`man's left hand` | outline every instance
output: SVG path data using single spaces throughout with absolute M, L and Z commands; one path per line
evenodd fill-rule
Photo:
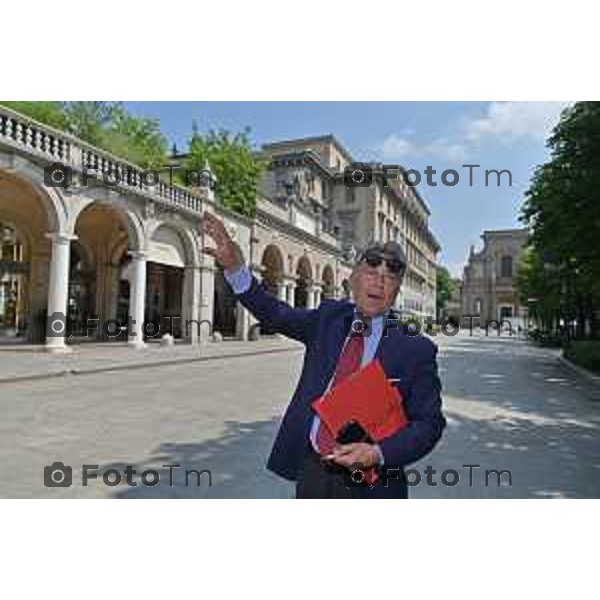
M 367 468 L 378 464 L 380 456 L 375 446 L 372 444 L 360 442 L 341 445 L 336 446 L 331 453 L 331 460 L 345 467 L 350 467 L 356 463 L 362 463 Z

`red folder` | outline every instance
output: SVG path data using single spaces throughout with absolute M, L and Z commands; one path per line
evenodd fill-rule
M 389 382 L 380 361 L 376 359 L 331 389 L 312 403 L 313 408 L 335 436 L 348 421 L 355 420 L 368 432 L 373 440 L 379 441 L 401 430 L 408 422 L 402 403 L 403 399 L 399 390 Z

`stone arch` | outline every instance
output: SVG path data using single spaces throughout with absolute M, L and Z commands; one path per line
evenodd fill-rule
M 69 281 L 68 310 L 80 320 L 83 326 L 85 320 L 91 317 L 97 319 L 100 324 L 115 320 L 124 326 L 131 314 L 130 305 L 130 270 L 131 252 L 146 249 L 147 239 L 139 216 L 115 197 L 114 202 L 110 200 L 86 198 L 80 205 L 73 216 L 73 232 L 76 237 L 75 242 L 71 242 L 71 276 L 73 266 L 74 248 L 84 248 L 89 268 L 82 275 L 79 282 Z M 96 333 L 99 338 L 124 341 L 124 337 L 107 336 L 100 325 Z M 87 331 L 82 330 L 81 335 L 88 336 Z
M 11 315 L 16 315 L 15 319 L 10 318 L 10 328 L 19 340 L 31 342 L 42 342 L 45 337 L 45 314 L 47 303 L 51 244 L 47 234 L 65 232 L 67 221 L 63 198 L 59 191 L 43 187 L 39 168 L 18 157 L 13 157 L 13 168 L 0 170 L 0 223 L 2 227 L 2 234 L 7 236 L 5 252 L 13 255 L 4 259 L 0 281 L 3 305 L 11 305 Z M 7 322 L 5 315 L 0 317 L 0 321 Z M 12 251 L 7 250 L 12 245 Z
M 341 290 L 342 298 L 346 300 L 349 300 L 351 296 L 351 288 L 349 280 L 345 278 L 345 279 L 342 280 L 341 285 Z
M 284 262 L 283 255 L 279 247 L 274 244 L 270 244 L 263 250 L 261 261 L 261 266 L 263 267 L 262 276 L 263 282 L 269 291 L 274 294 L 277 294 L 278 286 L 281 282 L 282 277 L 284 273 Z
M 174 267 L 183 268 L 190 262 L 190 250 L 177 229 L 168 224 L 158 224 L 148 236 L 148 241 L 146 249 L 147 259 L 149 261 Z
M 322 278 L 323 298 L 335 298 L 335 290 L 334 271 L 330 264 L 326 264 L 322 271 Z
M 147 267 L 146 318 L 153 323 L 152 335 L 149 331 L 145 332 L 152 337 L 157 338 L 167 332 L 177 338 L 188 335 L 186 324 L 190 318 L 193 298 L 191 267 L 197 266 L 199 262 L 198 248 L 190 229 L 175 220 L 155 221 L 149 230 L 146 252 Z
M 310 260 L 307 255 L 302 255 L 298 260 L 296 266 L 296 275 L 300 277 L 307 279 L 308 281 L 312 281 L 312 273 L 313 271 Z
M 200 255 L 198 241 L 194 235 L 193 231 L 183 223 L 176 220 L 158 220 L 153 223 L 153 226 L 149 228 L 147 237 L 148 241 L 148 250 L 152 250 L 149 248 L 154 240 L 164 244 L 172 244 L 182 256 L 185 266 L 198 266 L 200 263 Z
M 0 169 L 0 187 L 3 180 L 12 180 L 18 183 L 26 189 L 34 196 L 43 208 L 48 226 L 48 233 L 69 232 L 69 215 L 66 201 L 60 188 L 45 186 L 44 181 L 44 172 L 42 168 L 25 158 L 12 156 L 11 167 L 6 170 Z
M 109 200 L 88 198 L 82 203 L 77 211 L 73 214 L 72 221 L 72 229 L 76 235 L 77 230 L 82 220 L 91 212 L 99 213 L 104 212 L 105 215 L 112 215 L 112 220 L 117 227 L 118 231 L 126 233 L 130 250 L 135 251 L 144 251 L 147 246 L 147 237 L 142 219 L 133 209 L 116 196 Z
M 296 276 L 296 284 L 294 300 L 294 305 L 297 307 L 309 307 L 309 293 L 312 293 L 311 287 L 312 285 L 312 267 L 308 256 L 302 255 L 297 262 L 295 274 Z

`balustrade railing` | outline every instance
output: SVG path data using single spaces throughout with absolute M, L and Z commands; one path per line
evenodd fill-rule
M 89 177 L 94 176 L 111 182 L 111 187 L 148 197 L 162 203 L 183 209 L 190 212 L 201 213 L 203 194 L 155 178 L 154 172 L 129 163 L 107 152 L 94 147 L 71 135 L 40 123 L 0 105 L 0 145 L 8 146 L 42 159 L 47 160 L 49 164 L 58 162 L 74 172 L 80 173 L 89 172 Z

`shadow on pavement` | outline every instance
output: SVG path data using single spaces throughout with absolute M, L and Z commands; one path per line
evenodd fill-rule
M 420 485 L 411 489 L 411 498 L 541 498 L 564 497 L 594 498 L 600 496 L 600 404 L 592 400 L 587 386 L 560 366 L 554 357 L 529 345 L 519 347 L 509 343 L 504 351 L 495 351 L 503 342 L 480 344 L 462 340 L 440 362 L 447 427 L 442 440 L 433 453 L 415 466 L 423 474 L 428 464 L 436 470 L 437 487 L 427 486 L 425 474 Z M 460 481 L 454 488 L 441 484 L 441 471 L 454 468 L 459 473 Z M 502 485 L 498 488 L 496 475 L 491 474 L 486 487 L 485 469 L 510 470 L 512 474 L 512 487 L 508 486 L 508 476 L 502 475 Z M 481 468 L 473 470 L 473 487 L 469 487 L 469 469 L 462 466 L 467 464 L 480 464 Z
M 280 420 L 274 419 L 251 422 L 225 421 L 226 431 L 221 437 L 201 442 L 173 443 L 167 442 L 160 444 L 151 457 L 142 462 L 114 463 L 101 465 L 100 471 L 113 468 L 123 471 L 128 463 L 137 471 L 132 480 L 137 483 L 137 487 L 128 486 L 124 481 L 114 488 L 112 496 L 119 498 L 292 498 L 295 492 L 293 485 L 266 470 L 265 465 Z M 160 483 L 153 487 L 143 485 L 139 479 L 142 472 L 147 469 L 155 469 L 160 475 Z M 211 472 L 198 475 L 190 473 L 186 483 L 185 469 L 198 471 L 207 470 Z M 180 465 L 181 468 L 169 469 L 169 465 Z M 171 472 L 173 486 L 169 485 Z
M 412 467 L 418 469 L 422 475 L 422 483 L 409 491 L 412 498 L 517 498 L 600 497 L 600 405 L 590 401 L 584 385 L 562 370 L 554 358 L 529 346 L 509 343 L 504 350 L 493 353 L 492 346 L 502 346 L 502 342 L 472 349 L 470 341 L 451 349 L 439 362 L 443 382 L 444 408 L 448 423 L 443 439 L 433 453 Z M 294 494 L 294 486 L 266 470 L 265 465 L 280 420 L 274 419 L 249 422 L 227 421 L 225 433 L 218 438 L 198 442 L 162 443 L 147 460 L 132 463 L 138 474 L 147 469 L 156 469 L 162 478 L 156 487 L 121 485 L 112 489 L 112 496 L 120 498 L 291 498 Z M 453 487 L 442 484 L 441 473 L 449 468 L 459 472 L 459 484 Z M 486 487 L 486 470 L 511 470 L 512 486 L 508 486 L 507 475 L 502 475 L 499 487 L 495 475 L 491 473 Z M 199 487 L 193 473 L 185 485 L 185 469 L 211 470 L 212 487 L 207 473 L 201 474 Z M 427 486 L 424 471 L 429 464 L 436 470 L 437 487 Z M 169 487 L 169 468 L 162 465 L 181 465 L 174 472 L 173 485 Z M 468 463 L 482 466 L 473 470 L 473 487 L 469 486 Z M 124 469 L 126 464 L 112 463 L 101 467 Z

